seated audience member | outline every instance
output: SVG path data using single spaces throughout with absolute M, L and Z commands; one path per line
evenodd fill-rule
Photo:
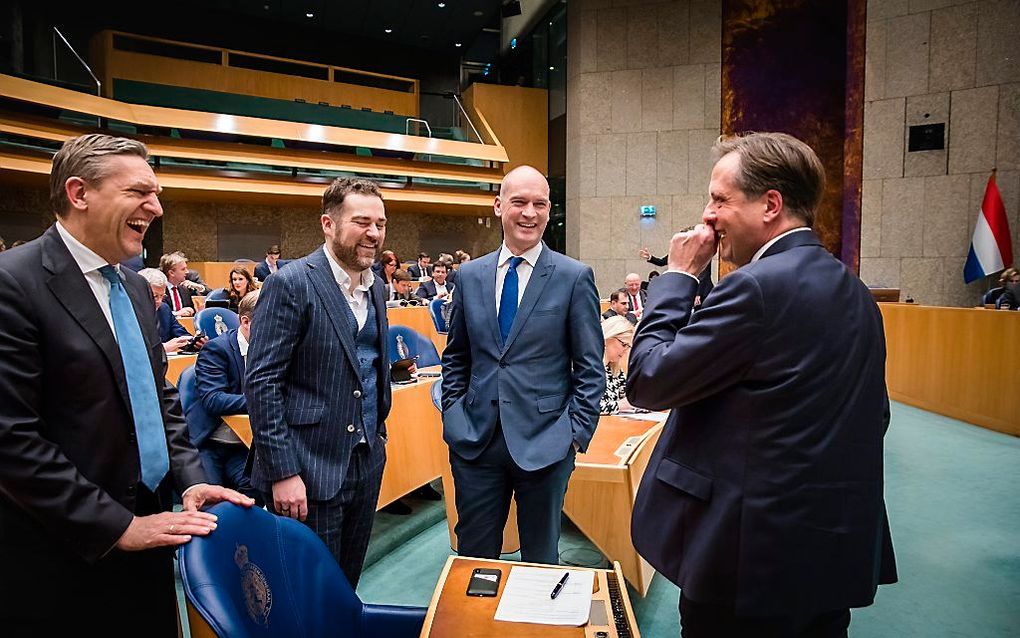
M 1020 270 L 1010 267 L 1001 272 L 998 281 L 998 286 L 989 290 L 984 297 L 983 303 L 988 304 L 997 304 L 1001 296 L 1006 292 L 1008 283 L 1020 283 Z
M 393 272 L 391 282 L 387 288 L 389 293 L 387 301 L 410 301 L 416 299 L 412 292 L 412 288 L 411 277 L 406 270 L 398 269 Z
M 997 309 L 1018 310 L 1018 305 L 1020 305 L 1020 282 L 1013 282 L 1005 284 L 1005 289 L 1001 296 L 997 299 L 996 306 Z
M 372 265 L 373 272 L 382 279 L 384 284 L 391 284 L 393 275 L 400 265 L 397 257 L 393 251 L 387 250 L 381 253 L 379 261 Z
M 433 267 L 432 275 L 432 279 L 421 284 L 417 290 L 416 295 L 421 298 L 427 300 L 431 300 L 435 298 L 446 299 L 451 297 L 453 292 L 454 286 L 447 281 L 448 273 L 448 267 L 446 263 L 440 262 Z
M 641 283 L 641 290 L 647 290 L 649 283 L 650 285 L 650 281 L 661 274 L 655 270 L 651 270 L 646 280 Z
M 229 276 L 228 301 L 228 308 L 234 312 L 238 312 L 239 302 L 248 294 L 256 290 L 256 286 L 253 277 L 244 266 L 236 266 L 231 269 Z
M 6 249 L 6 245 L 4 240 L 1 236 L 0 239 L 0 252 L 2 252 Z
M 461 250 L 457 250 L 453 255 L 455 269 L 459 269 L 459 267 L 468 261 L 472 258 L 470 254 L 466 252 Z
M 619 315 L 603 320 L 602 329 L 605 341 L 604 361 L 606 373 L 606 388 L 600 403 L 600 414 L 605 415 L 617 414 L 618 412 L 633 409 L 626 398 L 626 375 L 621 366 L 621 362 L 626 356 L 631 346 L 633 334 L 633 325 L 624 317 Z
M 192 297 L 192 288 L 186 285 L 187 261 L 183 254 L 179 252 L 163 254 L 160 259 L 160 269 L 168 280 L 167 301 L 174 315 L 178 317 L 189 317 L 195 315 L 195 307 Z
M 212 288 L 206 284 L 197 270 L 191 269 L 190 268 L 186 270 L 184 285 L 188 287 L 194 295 L 207 296 L 212 290 Z
M 169 306 L 164 301 L 168 283 L 166 277 L 160 270 L 153 268 L 144 268 L 137 272 L 148 282 L 151 289 L 154 302 L 160 339 L 167 354 L 175 354 L 191 340 L 191 334 L 184 328 L 173 314 Z M 201 348 L 208 339 L 204 338 L 195 342 L 196 348 Z
M 630 311 L 633 312 L 636 317 L 640 318 L 643 312 L 645 302 L 647 295 L 647 291 L 641 288 L 641 277 L 636 273 L 631 273 L 626 276 L 623 290 L 626 296 Z
M 281 259 L 280 260 L 281 252 L 279 245 L 274 244 L 268 248 L 265 259 L 256 265 L 254 273 L 254 277 L 260 282 L 264 282 L 271 274 L 275 273 L 278 269 L 290 261 Z
M 244 470 L 249 449 L 222 420 L 223 416 L 248 413 L 243 389 L 244 375 L 253 315 L 259 292 L 253 291 L 242 298 L 238 306 L 240 326 L 209 341 L 198 356 L 195 367 L 196 399 L 187 409 L 187 420 L 191 441 L 198 451 L 209 482 L 233 488 L 255 499 L 261 507 L 261 494 L 252 488 Z
M 424 277 L 428 277 L 432 276 L 432 268 L 430 256 L 424 252 L 419 253 L 417 263 L 412 265 L 408 268 L 408 272 L 414 279 L 418 280 Z
M 610 306 L 602 315 L 602 319 L 609 319 L 615 316 L 621 316 L 628 320 L 633 326 L 638 322 L 637 318 L 629 309 L 627 294 L 623 289 L 611 292 L 609 298 Z

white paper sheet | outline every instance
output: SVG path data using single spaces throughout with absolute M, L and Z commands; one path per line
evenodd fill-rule
M 663 412 L 631 412 L 619 412 L 617 416 L 630 419 L 637 420 L 657 422 L 664 420 L 667 415 Z
M 500 621 L 533 623 L 553 625 L 578 626 L 586 624 L 589 618 L 594 580 L 594 571 L 589 571 L 513 566 L 496 610 L 495 620 Z M 551 599 L 550 594 L 565 572 L 569 570 L 570 576 L 556 599 Z

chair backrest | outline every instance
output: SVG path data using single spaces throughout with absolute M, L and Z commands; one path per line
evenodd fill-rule
M 430 389 L 430 393 L 433 404 L 442 414 L 442 380 L 441 378 L 434 382 Z
M 196 384 L 195 366 L 191 365 L 183 370 L 178 380 L 178 390 L 183 413 L 187 411 L 191 404 L 197 399 Z
M 419 355 L 416 364 L 419 368 L 437 365 L 441 363 L 437 350 L 430 340 L 412 329 L 405 326 L 399 326 L 390 325 L 389 330 L 389 357 L 391 363 L 401 359 Z M 401 351 L 406 350 L 406 357 Z
M 219 288 L 210 292 L 208 296 L 206 297 L 206 301 L 215 300 L 229 300 L 229 295 L 228 291 L 224 288 Z
M 208 337 L 213 338 L 228 331 L 239 327 L 239 318 L 237 314 L 229 309 L 221 308 L 205 308 L 196 315 L 195 324 L 198 330 L 203 331 Z
M 445 334 L 448 332 L 448 328 L 447 323 L 442 311 L 443 307 L 447 302 L 443 299 L 434 299 L 429 302 L 429 310 L 434 324 L 438 333 Z
M 218 635 L 234 638 L 278 637 L 361 636 L 363 604 L 352 589 L 333 556 L 311 529 L 295 520 L 275 516 L 258 507 L 246 508 L 228 503 L 221 503 L 208 510 L 218 517 L 216 532 L 204 537 L 196 536 L 180 550 L 179 565 L 185 595 L 194 609 Z

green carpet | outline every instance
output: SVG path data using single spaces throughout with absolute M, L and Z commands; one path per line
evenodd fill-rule
M 873 607 L 854 611 L 849 634 L 854 638 L 1003 638 L 1016 636 L 1020 627 L 1020 508 L 1016 491 L 1020 484 L 1020 440 L 894 402 L 886 452 L 886 493 L 901 582 L 881 588 Z M 441 503 L 407 500 L 416 511 L 406 518 L 380 514 L 375 525 L 368 563 L 357 592 L 366 602 L 427 606 L 447 556 L 452 554 Z M 643 638 L 675 638 L 679 633 L 677 606 L 679 589 L 657 574 L 645 599 L 630 593 Z M 605 559 L 565 518 L 560 547 L 562 562 L 593 563 Z

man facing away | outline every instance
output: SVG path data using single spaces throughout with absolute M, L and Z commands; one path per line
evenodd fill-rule
M 633 340 L 626 394 L 634 406 L 672 411 L 643 476 L 633 511 L 632 538 L 636 549 L 653 567 L 681 588 L 680 613 L 684 638 L 745 636 L 795 638 L 846 636 L 850 609 L 872 604 L 878 584 L 895 582 L 896 575 L 883 495 L 883 439 L 889 420 L 882 318 L 864 283 L 825 250 L 811 226 L 825 186 L 822 164 L 809 146 L 786 134 L 762 133 L 719 140 L 702 225 L 673 237 L 668 258 L 669 271 L 650 282 L 644 315 Z M 718 247 L 722 258 L 740 266 L 718 283 L 699 311 L 692 314 L 698 279 Z
M 0 463 L 0 632 L 5 636 L 43 636 L 100 633 L 115 635 L 177 636 L 178 621 L 172 548 L 213 531 L 216 517 L 198 509 L 221 500 L 251 506 L 252 500 L 224 487 L 208 485 L 197 453 L 189 443 L 176 389 L 166 381 L 166 355 L 158 337 L 152 295 L 144 278 L 118 264 L 141 251 L 145 231 L 163 212 L 158 197 L 161 188 L 147 161 L 147 148 L 137 141 L 96 134 L 69 139 L 54 156 L 50 179 L 50 204 L 58 220 L 39 238 L 0 256 Z M 183 495 L 183 512 L 171 512 L 174 488 Z
M 549 187 L 544 175 L 528 165 L 506 174 L 494 203 L 495 215 L 501 219 L 505 241 L 499 250 L 461 265 L 455 290 L 449 341 L 443 355 L 443 423 L 456 490 L 458 553 L 483 558 L 498 558 L 512 495 L 517 503 L 522 560 L 557 564 L 560 514 L 576 451 L 585 451 L 597 424 L 600 399 L 604 390 L 603 348 L 598 299 L 591 268 L 551 250 L 540 240 L 549 219 Z
M 385 237 L 386 216 L 380 191 L 373 181 L 339 177 L 324 191 L 321 221 L 325 245 L 268 277 L 260 293 L 254 317 L 248 354 L 245 390 L 253 434 L 252 486 L 265 494 L 268 508 L 274 513 L 305 522 L 324 541 L 355 588 L 364 563 L 385 461 L 385 421 L 391 402 L 384 284 L 370 269 Z

